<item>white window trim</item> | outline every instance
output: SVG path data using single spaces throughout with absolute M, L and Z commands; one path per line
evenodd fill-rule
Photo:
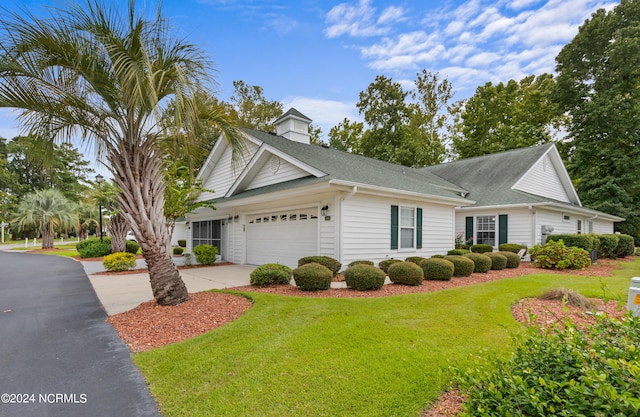
M 479 221 L 478 220 L 479 217 L 493 217 L 494 227 L 493 231 L 494 235 L 494 248 L 498 246 L 499 226 L 499 218 L 498 214 L 485 214 L 483 215 L 478 215 L 474 216 L 474 229 L 473 244 L 478 244 Z
M 416 250 L 417 240 L 417 206 L 404 205 L 398 204 L 398 252 L 410 252 Z M 412 229 L 413 231 L 412 247 L 402 247 L 402 229 Z M 402 209 L 411 209 L 413 212 L 413 225 L 409 227 L 410 226 L 402 226 Z

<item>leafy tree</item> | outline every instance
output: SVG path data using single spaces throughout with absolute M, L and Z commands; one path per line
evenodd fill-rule
M 42 234 L 42 249 L 54 248 L 54 243 L 55 233 L 68 227 L 72 227 L 76 222 L 77 213 L 75 205 L 67 199 L 64 196 L 60 191 L 53 189 L 40 190 L 26 195 L 20 203 L 17 211 L 17 215 L 12 221 L 17 224 L 18 229 L 21 230 L 27 227 L 35 227 L 36 231 Z
M 438 75 L 425 71 L 417 74 L 415 89 L 406 92 L 400 83 L 385 76 L 379 76 L 360 94 L 357 106 L 364 119 L 364 123 L 352 122 L 346 118 L 329 132 L 329 143 L 336 148 L 370 157 L 408 166 L 423 166 L 436 164 L 442 162 L 445 152 L 442 132 L 450 110 L 448 103 L 452 95 L 450 83 L 446 80 L 440 80 Z
M 173 38 L 159 5 L 154 19 L 145 20 L 132 0 L 123 14 L 116 5 L 107 6 L 99 0 L 87 0 L 86 5 L 75 4 L 49 9 L 49 15 L 41 18 L 25 12 L 8 13 L 0 19 L 0 106 L 21 109 L 20 120 L 37 138 L 71 138 L 77 131 L 86 141 L 94 141 L 121 192 L 118 197 L 119 205 L 137 238 L 149 269 L 151 286 L 156 301 L 161 305 L 176 305 L 188 299 L 188 292 L 170 255 L 170 241 L 163 212 L 166 183 L 162 167 L 161 138 L 172 133 L 165 131 L 160 121 L 164 116 L 170 100 L 176 102 L 173 110 L 174 128 L 192 138 L 199 125 L 198 103 L 193 96 L 210 83 L 210 65 L 200 49 L 185 40 Z M 239 142 L 237 131 L 224 116 L 215 120 L 232 145 Z
M 452 148 L 455 155 L 461 159 L 546 143 L 554 139 L 554 134 L 560 126 L 562 119 L 557 105 L 552 99 L 552 90 L 555 84 L 553 77 L 549 73 L 536 76 L 527 76 L 519 82 L 513 80 L 495 85 L 490 82 L 477 88 L 474 95 L 460 105 L 458 117 L 453 128 Z
M 243 80 L 233 82 L 234 88 L 234 92 L 231 98 L 231 103 L 237 114 L 238 119 L 241 126 L 263 131 L 275 131 L 275 127 L 272 122 L 283 114 L 283 106 L 280 102 L 273 100 L 267 100 L 264 96 L 264 92 L 262 87 L 253 85 L 248 85 Z
M 334 148 L 340 150 L 350 152 L 357 154 L 362 154 L 361 143 L 364 127 L 364 123 L 360 122 L 351 122 L 348 118 L 344 118 L 337 126 L 332 127 L 329 133 L 329 145 Z
M 595 12 L 580 28 L 574 39 L 562 49 L 556 59 L 558 76 L 555 95 L 563 110 L 570 115 L 569 136 L 570 140 L 568 169 L 577 181 L 576 188 L 586 205 L 626 218 L 625 222 L 615 225 L 618 231 L 640 237 L 640 129 L 640 39 L 640 0 L 622 0 L 619 5 L 609 11 L 602 9 Z

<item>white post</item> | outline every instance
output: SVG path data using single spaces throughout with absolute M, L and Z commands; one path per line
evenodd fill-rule
M 64 242 L 64 237 L 61 236 L 60 241 L 62 245 Z
M 5 226 L 8 225 L 4 222 L 2 222 L 0 223 L 1 231 L 1 243 L 4 244 L 5 242 L 5 236 L 4 231 L 5 233 Z
M 36 240 L 36 238 L 34 238 L 33 241 L 33 246 L 35 247 L 37 243 Z
M 25 238 L 25 248 L 28 248 L 28 244 L 29 242 L 28 238 Z

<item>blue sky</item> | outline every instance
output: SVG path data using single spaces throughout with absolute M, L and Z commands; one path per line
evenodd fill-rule
M 163 9 L 176 31 L 205 50 L 215 65 L 219 98 L 228 100 L 233 91 L 233 80 L 242 80 L 248 84 L 262 86 L 267 99 L 282 101 L 286 108 L 294 106 L 321 127 L 326 137 L 330 128 L 347 117 L 353 120 L 360 120 L 355 104 L 359 95 L 378 74 L 386 75 L 409 87 L 418 71 L 438 72 L 452 83 L 456 100 L 472 96 L 476 87 L 490 81 L 495 83 L 554 71 L 554 59 L 560 49 L 574 37 L 580 25 L 598 8 L 612 9 L 618 2 L 598 0 L 359 0 L 337 1 L 303 0 L 163 0 Z M 37 13 L 43 6 L 64 5 L 66 0 L 3 0 L 2 6 L 10 10 L 25 7 Z M 18 126 L 11 111 L 0 108 L 0 137 L 11 138 L 18 134 Z M 155 6 L 155 0 L 146 2 L 151 11 Z

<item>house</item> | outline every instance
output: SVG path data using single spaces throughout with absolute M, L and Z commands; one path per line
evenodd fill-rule
M 472 165 L 455 166 L 463 161 L 426 168 L 409 168 L 340 151 L 311 143 L 308 130 L 311 120 L 296 110 L 292 108 L 275 121 L 276 134 L 244 129 L 244 149 L 235 155 L 225 140 L 218 141 L 198 174 L 206 190 L 199 199 L 215 201 L 215 210 L 202 208 L 186 216 L 188 253 L 198 244 L 211 244 L 218 247 L 221 259 L 235 263 L 258 265 L 266 263 L 278 263 L 296 267 L 298 258 L 313 255 L 324 255 L 338 259 L 345 265 L 355 260 L 366 259 L 376 262 L 390 258 L 403 259 L 410 256 L 431 256 L 453 248 L 456 234 L 464 230 L 477 239 L 489 242 L 491 237 L 532 245 L 539 234 L 534 228 L 540 225 L 555 226 L 551 219 L 553 213 L 560 213 L 560 225 L 564 224 L 564 215 L 575 226 L 579 215 L 584 227 L 600 232 L 613 232 L 613 222 L 623 219 L 582 208 L 554 146 L 530 148 L 521 157 L 509 159 L 509 164 L 519 161 L 520 166 L 495 171 L 511 176 L 512 181 L 492 174 L 504 186 L 518 185 L 511 193 L 494 193 L 489 177 L 479 192 L 470 187 L 482 185 L 455 174 L 464 166 L 471 176 Z M 565 195 L 546 194 L 550 187 L 540 182 L 539 175 L 554 183 L 561 182 L 553 191 Z M 539 172 L 536 167 L 542 162 L 553 165 L 551 170 Z M 499 197 L 498 204 L 492 204 L 488 191 Z M 485 165 L 499 163 L 502 153 Z M 520 195 L 526 194 L 531 202 Z
M 552 143 L 456 161 L 425 168 L 424 170 L 456 184 L 470 192 L 467 196 L 474 204 L 456 208 L 456 234 L 476 243 L 485 243 L 494 246 L 504 243 L 519 243 L 530 247 L 546 241 L 546 236 L 552 232 L 556 234 L 589 233 L 606 234 L 614 232 L 614 223 L 624 221 L 623 218 L 587 208 L 582 205 L 556 147 Z

